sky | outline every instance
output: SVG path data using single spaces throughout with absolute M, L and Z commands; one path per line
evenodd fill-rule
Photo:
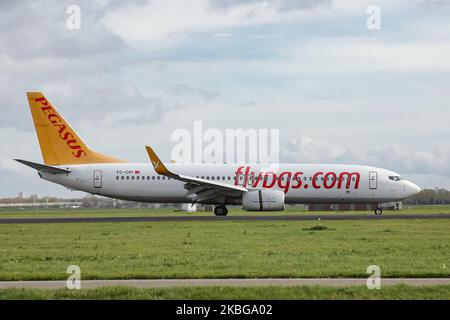
M 215 128 L 222 130 L 237 128 L 280 129 L 280 161 L 295 163 L 351 163 L 377 166 L 395 171 L 425 188 L 450 188 L 450 0 L 316 0 L 281 0 L 277 1 L 245 0 L 138 0 L 125 2 L 116 0 L 62 1 L 2 1 L 0 5 L 0 91 L 2 115 L 0 119 L 0 197 L 16 196 L 20 192 L 69 197 L 84 195 L 40 179 L 35 171 L 11 160 L 17 158 L 43 162 L 25 94 L 29 91 L 42 91 L 92 149 L 121 159 L 143 162 L 148 161 L 144 146 L 151 144 L 163 160 L 169 161 L 174 142 L 170 135 L 179 128 L 193 130 L 194 121 L 202 121 L 204 129 Z M 380 29 L 367 28 L 368 7 L 374 4 L 380 9 Z M 80 10 L 80 29 L 67 27 L 74 13 L 67 8 L 75 4 Z

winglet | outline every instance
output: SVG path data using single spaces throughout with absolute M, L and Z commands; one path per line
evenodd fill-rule
M 163 163 L 156 154 L 151 147 L 147 146 L 146 145 L 146 149 L 152 164 L 155 170 L 158 174 L 165 175 L 173 175 L 165 166 Z

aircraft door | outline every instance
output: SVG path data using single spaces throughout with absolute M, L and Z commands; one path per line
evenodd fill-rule
M 372 171 L 370 172 L 369 173 L 369 189 L 377 189 L 377 172 Z
M 101 188 L 102 186 L 102 171 L 100 170 L 94 170 L 94 178 L 93 176 L 94 184 L 94 188 Z

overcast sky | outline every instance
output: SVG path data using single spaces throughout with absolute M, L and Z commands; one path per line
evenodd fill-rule
M 248 0 L 140 0 L 125 2 L 115 0 L 79 1 L 2 1 L 0 5 L 0 90 L 2 115 L 0 119 L 0 197 L 15 196 L 19 191 L 68 197 L 84 195 L 41 180 L 34 170 L 11 161 L 17 157 L 42 163 L 41 156 L 26 98 L 25 91 L 42 91 L 94 150 L 131 161 L 148 161 L 144 145 L 152 145 L 163 160 L 169 160 L 171 148 L 176 144 L 169 139 L 176 128 L 193 129 L 194 120 L 202 120 L 204 128 L 280 128 L 281 161 L 302 163 L 327 162 L 365 164 L 391 169 L 424 187 L 450 187 L 450 0 L 365 1 L 357 0 L 290 0 L 270 1 Z M 373 4 L 381 7 L 381 30 L 369 30 L 366 25 L 368 6 Z M 78 5 L 81 10 L 81 29 L 69 30 L 66 25 L 68 5 Z

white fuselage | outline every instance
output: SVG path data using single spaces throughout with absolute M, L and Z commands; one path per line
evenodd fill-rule
M 397 179 L 398 175 L 394 172 L 380 168 L 365 166 L 326 164 L 281 164 L 275 169 L 268 169 L 258 164 L 166 164 L 167 169 L 180 174 L 231 184 L 243 186 L 249 190 L 271 189 L 285 191 L 285 203 L 290 204 L 325 203 L 383 203 L 403 200 L 419 192 L 420 188 L 413 183 L 405 180 Z M 46 180 L 60 184 L 69 188 L 113 198 L 144 202 L 179 203 L 192 203 L 193 195 L 186 196 L 186 190 L 183 182 L 159 175 L 154 170 L 150 163 L 109 163 L 107 164 L 88 164 L 59 166 L 72 172 L 65 174 L 56 174 L 40 172 L 40 176 Z M 237 198 L 227 200 L 227 204 L 240 204 L 242 199 Z

